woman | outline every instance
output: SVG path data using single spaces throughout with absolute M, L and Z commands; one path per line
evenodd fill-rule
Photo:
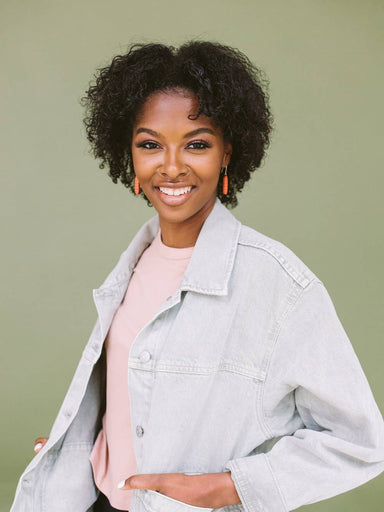
M 237 205 L 237 195 L 263 160 L 273 122 L 261 74 L 240 51 L 213 42 L 191 41 L 177 49 L 160 44 L 133 45 L 127 55 L 117 56 L 101 72 L 83 100 L 88 112 L 85 122 L 95 156 L 109 166 L 109 175 L 115 183 L 119 180 L 158 211 L 140 229 L 100 288 L 93 290 L 98 318 L 49 437 L 36 439 L 37 454 L 20 478 L 11 512 L 29 510 L 62 512 L 111 511 L 149 512 L 208 511 L 212 509 L 283 512 L 336 495 L 360 485 L 380 474 L 384 468 L 384 423 L 364 373 L 322 281 L 287 246 L 239 222 L 226 207 Z

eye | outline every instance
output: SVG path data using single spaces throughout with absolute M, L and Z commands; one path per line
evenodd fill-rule
M 192 145 L 200 145 L 200 147 L 192 148 L 193 149 L 197 149 L 199 150 L 211 147 L 211 145 L 205 141 L 201 140 L 202 141 L 195 141 L 189 144 L 188 147 L 190 147 Z
M 199 147 L 192 147 L 191 149 L 203 150 L 203 149 L 211 147 L 211 146 L 208 142 L 201 140 L 199 141 L 195 141 L 190 143 L 187 147 L 190 148 L 191 146 L 195 146 L 197 145 Z M 158 144 L 150 141 L 146 141 L 144 142 L 135 144 L 135 146 L 139 148 L 142 147 L 145 149 L 151 150 L 152 149 L 156 149 L 158 146 Z
M 156 143 L 147 141 L 147 142 L 140 143 L 136 144 L 136 147 L 142 147 L 146 149 L 155 149 L 152 147 L 145 147 L 148 145 L 157 146 L 157 144 Z

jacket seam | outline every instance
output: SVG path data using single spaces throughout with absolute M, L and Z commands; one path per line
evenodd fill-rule
M 264 373 L 260 371 L 256 372 L 251 370 L 243 369 L 238 366 L 224 363 L 210 366 L 167 365 L 153 365 L 145 367 L 146 363 L 142 363 L 128 362 L 128 367 L 136 370 L 140 370 L 153 373 L 155 374 L 159 372 L 168 373 L 179 373 L 187 375 L 203 375 L 210 376 L 215 373 L 222 372 L 232 373 L 239 376 L 250 379 L 255 379 L 262 382 L 265 378 Z
M 243 240 L 245 239 L 237 241 L 239 245 L 244 245 L 253 247 L 264 251 L 271 255 L 294 280 L 303 288 L 309 285 L 312 280 L 306 276 L 304 272 L 299 272 L 291 265 L 287 261 L 281 254 L 274 250 L 272 246 L 262 244 L 249 240 Z
M 284 504 L 285 508 L 285 512 L 289 512 L 289 509 L 287 503 L 280 487 L 277 481 L 273 470 L 269 460 L 268 453 L 265 453 L 265 459 L 268 467 L 272 476 L 274 482 L 278 491 L 283 504 Z
M 265 413 L 264 406 L 264 392 L 268 379 L 270 367 L 280 339 L 280 335 L 283 331 L 288 321 L 296 310 L 297 306 L 308 287 L 299 289 L 300 293 L 297 293 L 293 301 L 289 303 L 283 314 L 282 321 L 281 321 L 274 341 L 273 346 L 267 365 L 265 373 L 265 379 L 262 386 L 260 404 L 260 414 L 263 421 L 263 425 L 264 425 L 272 438 L 274 434 L 268 423 L 268 419 Z M 286 512 L 288 509 L 285 498 L 276 478 L 268 457 L 268 453 L 266 453 L 266 459 L 274 481 L 282 500 L 286 507 Z M 315 282 L 320 282 L 315 276 L 310 282 L 308 286 Z
M 264 403 L 264 395 L 266 386 L 268 381 L 269 371 L 274 355 L 275 354 L 279 343 L 281 332 L 283 332 L 286 325 L 289 319 L 296 309 L 300 299 L 304 294 L 304 293 L 307 288 L 295 288 L 293 292 L 295 295 L 293 301 L 289 301 L 289 302 L 282 315 L 274 338 L 272 341 L 272 347 L 267 362 L 265 370 L 265 376 L 261 392 L 260 403 L 260 417 L 267 433 L 271 437 L 275 436 L 269 425 L 267 415 L 265 414 Z M 318 281 L 316 277 L 311 280 L 309 284 Z M 288 296 L 289 296 L 292 292 L 289 292 Z

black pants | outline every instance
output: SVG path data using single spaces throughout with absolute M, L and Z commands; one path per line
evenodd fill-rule
M 130 512 L 128 511 L 122 511 L 113 507 L 112 506 L 109 501 L 107 496 L 105 496 L 100 490 L 100 493 L 96 502 L 94 503 L 93 508 L 94 512 Z

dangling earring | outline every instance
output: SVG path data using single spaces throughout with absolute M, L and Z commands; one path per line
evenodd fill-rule
M 134 181 L 134 188 L 135 194 L 139 194 L 140 192 L 140 186 L 139 181 L 137 177 L 138 176 L 135 176 Z
M 224 195 L 227 195 L 228 191 L 228 180 L 227 169 L 227 165 L 225 168 L 224 177 L 223 175 L 222 190 Z

